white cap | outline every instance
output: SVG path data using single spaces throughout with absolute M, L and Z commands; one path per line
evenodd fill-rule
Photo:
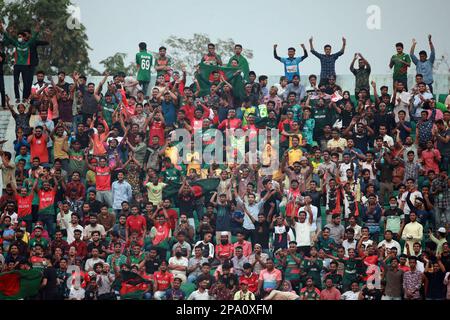
M 447 233 L 446 229 L 444 227 L 440 227 L 438 230 L 439 233 L 445 233 L 443 234 Z

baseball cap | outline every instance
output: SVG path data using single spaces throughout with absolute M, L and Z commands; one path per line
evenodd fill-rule
M 36 224 L 34 228 L 34 230 L 39 228 L 39 229 L 43 230 L 43 228 L 40 224 Z
M 438 230 L 439 233 L 445 233 L 443 234 L 447 233 L 446 229 L 444 227 L 440 227 Z

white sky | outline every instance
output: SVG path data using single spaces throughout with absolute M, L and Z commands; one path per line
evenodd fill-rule
M 229 0 L 225 1 L 197 0 L 188 1 L 184 0 L 156 1 L 152 0 L 94 0 L 73 0 L 73 4 L 80 6 L 81 22 L 86 26 L 90 46 L 94 49 L 89 53 L 93 67 L 102 70 L 99 61 L 118 52 L 128 53 L 128 61 L 132 61 L 137 49 L 137 44 L 142 41 L 147 42 L 150 50 L 156 50 L 170 34 L 189 38 L 195 33 L 207 33 L 213 40 L 231 38 L 254 51 L 254 59 L 250 61 L 250 67 L 259 74 L 278 75 L 283 73 L 282 65 L 272 58 L 273 44 L 277 43 L 279 55 L 285 56 L 288 46 L 296 46 L 302 52 L 299 46 L 302 42 L 309 48 L 308 39 L 314 35 L 316 50 L 320 52 L 326 43 L 332 44 L 334 51 L 340 50 L 343 35 L 347 38 L 347 50 L 345 55 L 338 60 L 337 67 L 337 74 L 347 74 L 349 66 L 355 52 L 360 52 L 372 63 L 373 74 L 384 74 L 389 72 L 388 64 L 396 42 L 402 41 L 409 53 L 412 38 L 416 38 L 419 43 L 417 49 L 429 51 L 427 40 L 428 33 L 433 35 L 438 57 L 450 53 L 450 44 L 448 40 L 450 1 L 434 0 L 348 0 L 340 1 L 324 0 L 320 1 L 292 0 L 277 1 L 269 0 Z M 370 5 L 378 5 L 381 10 L 381 30 L 369 30 L 366 25 L 369 15 L 365 12 Z M 303 74 L 318 73 L 320 69 L 318 58 L 311 56 L 300 66 Z

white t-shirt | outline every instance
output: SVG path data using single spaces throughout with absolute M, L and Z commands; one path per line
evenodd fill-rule
M 401 199 L 404 204 L 404 206 L 403 211 L 405 215 L 409 215 L 411 211 L 406 201 L 407 197 L 409 192 L 407 191 L 405 192 L 404 192 Z M 412 192 L 410 198 L 411 203 L 414 205 L 416 198 L 420 198 L 422 197 L 422 193 L 420 191 L 416 190 L 417 191 Z
M 102 259 L 98 258 L 90 258 L 89 260 L 88 258 L 85 264 L 85 271 L 94 271 L 94 265 L 97 263 L 104 263 L 106 262 Z
M 65 214 L 64 213 L 64 217 L 65 223 L 63 223 L 62 219 L 64 218 L 61 216 L 61 212 L 58 212 L 56 220 L 57 222 L 57 226 L 59 226 L 61 230 L 66 230 L 66 225 L 70 224 L 71 220 L 71 215 L 72 213 L 69 209 L 69 212 Z
M 311 210 L 313 215 L 313 220 L 311 226 L 311 232 L 316 232 L 317 228 L 318 209 L 316 206 L 312 205 L 310 205 Z M 299 213 L 300 212 L 302 211 L 307 212 L 304 206 L 299 209 Z M 309 212 L 307 215 L 307 221 L 309 218 Z
M 84 228 L 84 232 L 83 237 L 86 236 L 87 236 L 89 240 L 92 238 L 92 232 L 97 231 L 99 231 L 102 237 L 106 235 L 106 232 L 103 225 L 97 223 L 95 227 L 93 227 L 89 224 Z
M 188 298 L 188 300 L 214 300 L 209 294 L 207 289 L 202 293 L 200 293 L 199 290 L 192 292 Z
M 186 257 L 182 257 L 179 259 L 176 257 L 171 257 L 169 260 L 169 265 L 172 264 L 178 266 L 188 267 L 189 262 L 187 258 Z M 186 271 L 174 270 L 170 270 L 171 273 L 175 275 L 180 274 L 186 276 Z
M 355 231 L 354 238 L 355 240 L 359 240 L 361 236 L 361 231 L 362 227 L 356 224 L 355 226 L 349 226 L 345 229 L 347 230 L 347 229 L 351 228 Z
M 11 214 L 6 214 L 7 217 L 8 215 L 11 219 L 11 225 L 17 225 L 18 223 L 18 214 L 14 212 L 14 213 L 10 215 Z
M 400 255 L 401 253 L 401 247 L 399 243 L 397 241 L 393 240 L 392 240 L 389 242 L 385 240 L 383 240 L 378 244 L 378 248 L 380 248 L 384 245 L 387 250 L 386 249 L 386 254 L 388 254 L 390 249 L 394 247 L 398 248 L 397 249 L 397 255 Z
M 82 288 L 75 289 L 75 287 L 73 287 L 70 289 L 69 296 L 69 300 L 83 300 L 85 297 L 85 290 Z
M 295 232 L 295 237 L 297 244 L 298 247 L 307 246 L 311 246 L 311 232 L 312 226 L 307 219 L 306 219 L 304 223 L 297 222 L 296 221 L 294 226 Z
M 341 295 L 341 300 L 349 300 L 353 301 L 355 300 L 359 300 L 359 294 L 360 292 L 347 291 Z
M 353 248 L 351 249 L 356 249 L 357 244 L 357 240 L 354 239 L 353 242 L 350 243 L 348 240 L 344 240 L 342 244 L 342 245 L 345 249 L 345 257 L 348 257 L 348 249 Z

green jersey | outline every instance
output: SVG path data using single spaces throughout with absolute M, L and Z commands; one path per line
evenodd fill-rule
M 140 52 L 136 54 L 136 64 L 138 65 L 139 69 L 137 77 L 138 82 L 139 81 L 150 82 L 151 78 L 151 68 L 153 64 L 153 58 L 152 54 L 147 52 L 148 51 L 140 51 Z
M 87 170 L 87 167 L 86 162 L 84 158 L 84 153 L 82 150 L 78 151 L 78 152 L 70 148 L 68 153 L 69 155 L 69 167 L 68 174 L 71 175 L 76 171 L 80 173 L 80 174 L 84 174 Z
M 15 47 L 15 51 L 14 55 L 15 59 L 15 65 L 27 65 L 27 66 L 31 64 L 31 52 L 30 47 L 35 43 L 37 39 L 38 33 L 34 33 L 29 41 L 26 41 L 20 42 L 16 39 L 15 38 L 11 38 L 7 33 L 4 33 L 5 45 L 11 44 Z
M 39 239 L 34 238 L 29 241 L 29 246 L 32 248 L 36 246 L 37 244 L 41 245 L 44 249 L 45 251 L 48 248 L 49 244 L 48 240 L 44 238 L 41 238 Z
M 164 180 L 165 183 L 180 183 L 181 178 L 181 174 L 180 170 L 179 170 L 174 167 L 169 167 L 171 168 L 165 168 L 165 169 L 162 173 Z
M 403 79 L 408 76 L 407 75 L 408 67 L 405 63 L 407 63 L 411 64 L 411 59 L 409 55 L 404 53 L 400 54 L 398 54 L 393 56 L 391 60 L 394 65 L 394 69 L 393 78 L 395 80 Z
M 290 254 L 286 257 L 286 261 L 285 278 L 287 280 L 300 280 L 300 270 L 299 266 Z M 295 254 L 295 257 L 299 259 L 301 258 L 300 254 Z
M 139 265 L 145 258 L 145 254 L 143 253 L 137 256 L 133 255 L 130 255 L 130 264 L 133 265 Z
M 326 126 L 324 125 L 330 124 L 331 126 L 331 113 L 329 109 L 325 107 L 315 107 L 314 110 L 313 118 L 315 121 L 315 130 L 320 131 Z
M 302 116 L 302 109 L 300 105 L 296 104 L 294 105 L 289 107 L 289 108 L 293 113 L 294 115 L 293 120 L 296 121 L 300 121 L 300 120 Z
M 103 117 L 107 123 L 110 129 L 111 127 L 112 129 L 112 116 L 114 112 L 117 108 L 117 104 L 111 103 L 107 103 L 104 98 L 103 100 L 102 98 L 101 103 L 102 109 L 102 113 Z
M 322 288 L 321 276 L 321 272 L 323 267 L 323 261 L 318 259 L 314 260 L 304 260 L 303 263 L 303 269 L 306 274 L 307 278 L 308 276 L 312 277 L 315 286 L 320 289 Z

